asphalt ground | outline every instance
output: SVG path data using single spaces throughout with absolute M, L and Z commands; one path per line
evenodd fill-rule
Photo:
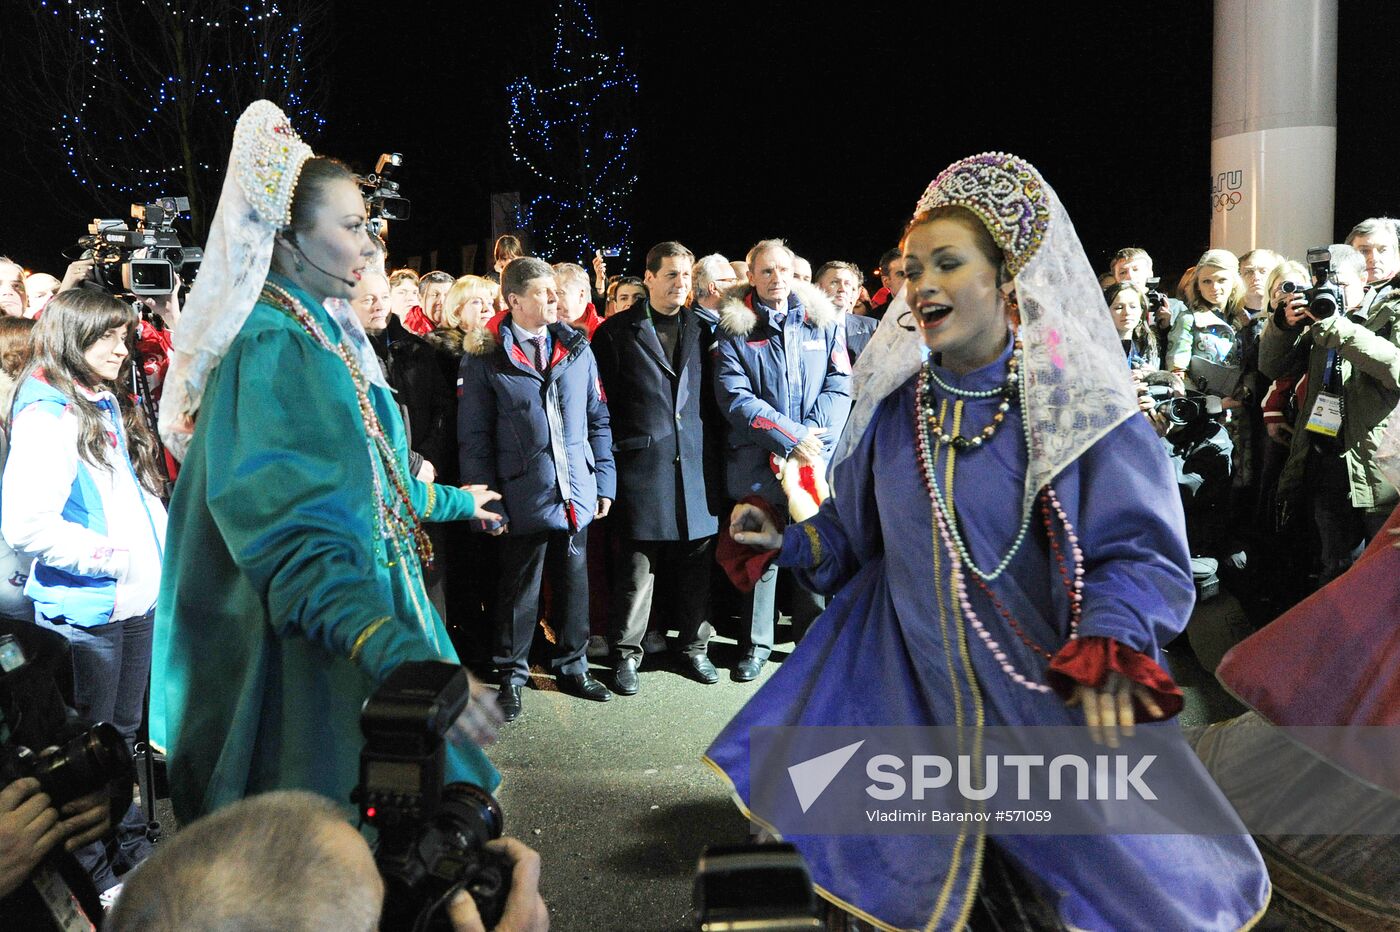
M 506 830 L 540 852 L 543 861 L 542 888 L 556 932 L 644 930 L 663 932 L 693 928 L 691 909 L 694 872 L 705 846 L 743 843 L 750 839 L 749 823 L 735 808 L 727 785 L 699 758 L 711 741 L 776 666 L 768 663 L 757 682 L 731 682 L 727 667 L 739 658 L 735 646 L 716 640 L 711 643 L 711 657 L 720 668 L 721 680 L 712 686 L 694 682 L 669 669 L 664 654 L 648 654 L 639 671 L 639 694 L 598 703 L 559 693 L 551 677 L 536 674 L 523 694 L 521 717 L 506 727 L 489 754 L 504 776 L 498 796 L 506 814 Z M 610 684 L 601 668 L 593 673 Z

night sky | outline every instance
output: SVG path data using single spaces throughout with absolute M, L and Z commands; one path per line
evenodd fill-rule
M 1037 165 L 1066 205 L 1095 267 L 1103 268 L 1115 248 L 1133 243 L 1150 249 L 1167 284 L 1208 245 L 1212 3 L 1057 4 L 1031 11 L 986 3 L 866 3 L 842 17 L 817 18 L 799 1 L 636 4 L 593 0 L 604 41 L 624 46 L 641 83 L 635 156 L 639 182 L 630 212 L 634 226 L 634 273 L 649 244 L 677 238 L 699 254 L 716 251 L 738 258 L 760 237 L 782 236 L 814 263 L 844 257 L 870 268 L 897 237 L 923 187 L 942 167 L 959 157 L 992 148 L 1017 153 Z M 312 144 L 362 167 L 387 149 L 404 153 L 403 193 L 415 203 L 413 220 L 396 225 L 390 247 L 395 260 L 440 249 L 443 269 L 458 273 L 459 246 L 490 238 L 488 196 L 492 191 L 532 190 L 506 146 L 507 83 L 522 72 L 542 73 L 553 41 L 553 2 L 491 4 L 445 0 L 389 4 L 336 0 L 320 65 L 330 125 Z M 1364 215 L 1400 212 L 1400 176 L 1394 171 L 1393 56 L 1390 46 L 1400 15 L 1392 4 L 1343 4 L 1340 23 L 1337 224 L 1339 236 Z M 62 214 L 26 175 L 47 156 L 33 151 L 17 163 L 6 199 L 10 216 L 0 249 L 38 268 L 61 272 L 59 252 L 95 217 L 125 214 L 126 204 L 94 205 L 88 213 Z

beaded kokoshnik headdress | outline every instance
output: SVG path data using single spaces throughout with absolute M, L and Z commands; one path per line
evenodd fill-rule
M 1105 434 L 1139 410 L 1119 342 L 1095 275 L 1070 221 L 1053 190 L 1030 163 L 1007 153 L 984 153 L 959 160 L 940 172 L 916 203 L 915 216 L 940 206 L 961 206 L 979 218 L 1003 253 L 1008 272 L 1012 275 L 1021 323 L 1024 381 L 1021 403 L 1030 452 L 1022 506 L 1029 509 L 1038 491 Z M 913 378 L 924 361 L 920 335 L 899 325 L 908 306 L 902 291 L 895 299 L 854 370 L 852 412 L 836 456 L 838 463 L 856 447 L 881 400 Z
M 163 387 L 160 409 L 160 433 L 168 449 L 180 460 L 186 455 L 194 422 L 209 377 L 241 329 L 258 298 L 269 271 L 276 233 L 290 224 L 292 201 L 302 169 L 315 153 L 298 135 L 283 112 L 269 100 L 258 100 L 249 105 L 236 124 L 228 167 L 197 279 L 187 300 L 174 336 L 170 368 Z M 346 333 L 362 369 L 375 383 L 384 384 L 381 370 L 358 321 L 345 301 L 329 301 L 325 306 Z

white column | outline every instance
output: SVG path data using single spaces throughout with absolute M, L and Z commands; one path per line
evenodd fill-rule
M 1336 129 L 1337 0 L 1214 0 L 1213 117 L 1210 190 L 1211 246 L 1238 254 L 1264 246 L 1301 261 L 1308 247 L 1333 241 Z

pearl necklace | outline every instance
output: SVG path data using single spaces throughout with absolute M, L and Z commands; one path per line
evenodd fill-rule
M 957 388 L 949 385 L 939 377 L 930 358 L 923 368 L 923 389 L 921 396 L 927 404 L 921 407 L 929 431 L 939 443 L 948 444 L 959 450 L 979 447 L 991 438 L 1003 422 L 1012 402 L 1019 397 L 1019 374 L 1022 351 L 1021 341 L 1016 339 L 1008 366 L 1007 377 L 1004 384 L 995 389 L 976 391 Z M 990 423 L 977 434 L 969 437 L 945 433 L 941 420 L 933 409 L 932 393 L 926 386 L 930 380 L 952 395 L 969 399 L 984 399 L 998 397 L 1002 399 Z

